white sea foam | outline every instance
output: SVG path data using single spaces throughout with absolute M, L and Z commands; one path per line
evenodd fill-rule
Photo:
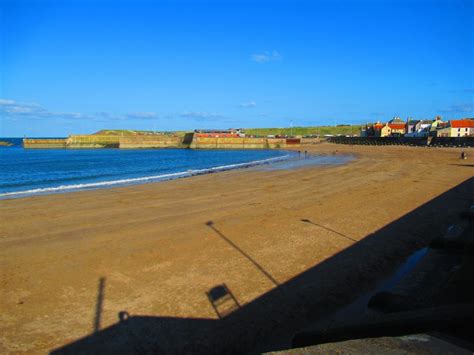
M 26 195 L 33 195 L 50 193 L 65 192 L 73 190 L 90 189 L 120 185 L 129 185 L 138 183 L 142 183 L 175 179 L 179 178 L 205 174 L 222 171 L 244 168 L 271 163 L 288 159 L 292 155 L 283 155 L 285 156 L 271 158 L 243 163 L 234 164 L 222 166 L 213 167 L 205 169 L 190 170 L 186 171 L 166 174 L 142 177 L 90 183 L 76 184 L 26 190 L 3 193 L 0 194 L 0 198 L 16 197 Z

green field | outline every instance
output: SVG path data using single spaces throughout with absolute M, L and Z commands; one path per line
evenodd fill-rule
M 185 132 L 177 131 L 156 131 L 134 130 L 111 130 L 105 129 L 97 132 L 93 133 L 93 135 L 104 135 L 119 136 L 140 135 L 155 135 L 171 134 L 181 136 L 185 134 Z
M 339 125 L 337 126 L 318 126 L 304 127 L 282 128 L 259 128 L 245 129 L 245 133 L 248 135 L 256 135 L 260 136 L 275 135 L 299 135 L 303 136 L 310 135 L 318 135 L 322 136 L 327 135 L 339 135 L 337 134 L 345 135 L 354 134 L 359 135 L 361 127 L 360 125 L 352 125 L 352 127 L 349 125 Z
M 359 135 L 361 127 L 360 125 L 338 125 L 336 126 L 321 126 L 301 127 L 269 128 L 251 128 L 245 129 L 246 135 L 264 136 L 271 135 L 305 136 L 310 135 L 317 135 L 321 136 L 328 135 L 347 135 L 351 134 Z M 152 131 L 128 130 L 102 130 L 93 134 L 95 135 L 119 135 L 123 136 L 130 135 L 141 135 L 164 134 L 175 134 L 179 136 L 184 135 L 184 131 L 171 132 L 161 131 L 156 132 Z

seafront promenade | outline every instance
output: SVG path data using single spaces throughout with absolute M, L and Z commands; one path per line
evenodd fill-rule
M 320 144 L 308 149 L 312 152 L 332 155 L 337 146 L 338 154 L 353 153 L 358 158 L 345 166 L 309 167 L 292 170 L 264 171 L 258 168 L 232 171 L 154 184 L 0 201 L 2 219 L 9 221 L 0 225 L 1 275 L 2 285 L 0 338 L 1 352 L 45 352 L 69 346 L 74 350 L 108 349 L 113 351 L 214 352 L 236 349 L 241 352 L 271 350 L 279 341 L 289 344 L 292 335 L 309 323 L 348 303 L 394 269 L 407 256 L 446 229 L 453 214 L 466 207 L 466 193 L 472 192 L 472 163 L 459 160 L 459 149 L 438 149 L 435 154 L 429 148 L 342 146 Z

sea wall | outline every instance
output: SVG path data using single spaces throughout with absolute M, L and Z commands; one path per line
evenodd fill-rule
M 365 145 L 399 145 L 422 146 L 428 146 L 459 147 L 474 147 L 474 137 L 343 137 L 330 137 L 326 140 L 331 143 L 342 144 Z
M 472 137 L 433 137 L 430 142 L 429 144 L 430 146 L 447 147 L 474 147 L 474 137 L 470 136 Z
M 301 145 L 306 145 L 317 144 L 321 143 L 321 142 L 320 138 L 301 138 Z
M 281 138 L 234 138 L 212 137 L 200 137 L 195 135 L 190 145 L 190 149 L 263 149 L 284 148 L 290 145 L 300 145 L 300 140 L 292 140 Z
M 121 137 L 119 141 L 119 148 L 126 149 L 135 149 L 158 148 L 186 148 L 189 146 L 183 143 L 184 137 L 174 136 L 169 135 L 157 136 L 149 135 L 151 136 L 133 136 Z
M 23 144 L 24 148 L 35 149 L 51 149 L 66 148 L 66 139 L 23 139 Z
M 247 138 L 235 137 L 231 138 L 217 137 L 201 137 L 192 133 L 188 133 L 183 136 L 163 135 L 137 135 L 129 136 L 107 135 L 72 135 L 66 139 L 24 139 L 24 148 L 59 148 L 82 149 L 109 148 L 134 149 L 159 148 L 180 148 L 203 149 L 272 149 L 285 148 L 289 146 L 298 146 L 302 143 L 300 139 L 280 138 Z
M 66 142 L 67 148 L 77 149 L 81 149 L 86 148 L 86 149 L 95 148 L 119 148 L 119 144 L 121 136 L 113 135 L 70 135 Z

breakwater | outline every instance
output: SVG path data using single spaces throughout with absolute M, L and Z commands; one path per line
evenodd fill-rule
M 83 148 L 119 148 L 120 140 L 121 136 L 109 135 L 70 135 L 66 140 L 66 148 L 80 149 Z
M 193 133 L 188 133 L 183 136 L 171 135 L 131 135 L 127 136 L 111 135 L 72 135 L 65 139 L 24 139 L 23 144 L 25 148 L 59 148 L 82 149 L 109 148 L 134 149 L 167 148 L 213 149 L 272 149 L 285 148 L 291 146 L 297 146 L 301 144 L 301 140 L 297 138 L 257 138 L 235 137 L 203 137 Z
M 398 145 L 419 146 L 442 147 L 474 147 L 474 137 L 330 137 L 326 140 L 331 143 L 339 144 L 360 145 Z
M 167 135 L 159 136 L 152 136 L 129 136 L 121 137 L 119 141 L 119 148 L 126 149 L 166 148 L 188 148 L 190 143 L 188 135 L 183 137 Z
M 69 148 L 75 149 L 88 148 L 119 148 L 120 140 L 121 136 L 95 135 L 73 135 L 66 138 L 60 138 L 56 139 L 46 138 L 36 138 L 32 139 L 28 138 L 23 139 L 23 144 L 24 148 L 33 149 L 46 149 Z
M 241 137 L 235 138 L 213 137 L 200 137 L 195 135 L 190 145 L 190 149 L 270 149 L 285 148 L 289 146 L 300 145 L 300 139 L 270 138 L 247 138 Z
M 48 149 L 66 148 L 67 142 L 66 144 L 66 139 L 23 139 L 23 144 L 24 148 L 37 149 Z

